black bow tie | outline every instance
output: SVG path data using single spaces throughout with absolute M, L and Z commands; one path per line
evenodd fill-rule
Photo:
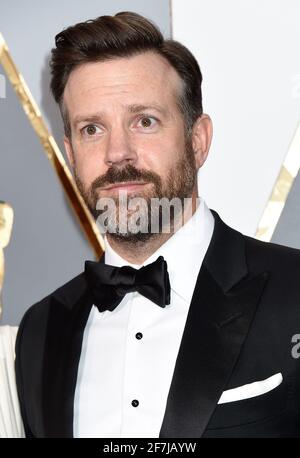
M 85 275 L 93 297 L 94 301 L 100 312 L 107 310 L 113 311 L 122 300 L 127 293 L 136 291 L 152 301 L 161 307 L 170 304 L 170 284 L 166 261 L 160 255 L 156 261 L 139 269 L 135 269 L 129 266 L 116 267 L 99 262 L 85 261 Z

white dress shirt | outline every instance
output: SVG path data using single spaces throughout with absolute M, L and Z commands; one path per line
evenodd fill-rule
M 95 305 L 91 310 L 84 333 L 74 401 L 74 437 L 139 438 L 155 438 L 159 437 L 174 369 L 192 296 L 200 268 L 212 236 L 214 225 L 214 218 L 202 198 L 196 212 L 173 236 L 142 264 L 147 265 L 162 255 L 167 262 L 171 288 L 171 303 L 164 308 L 158 306 L 137 292 L 128 293 L 114 311 L 99 312 Z M 112 248 L 106 239 L 105 263 L 116 266 L 130 265 L 135 268 L 142 267 L 130 264 L 119 256 Z

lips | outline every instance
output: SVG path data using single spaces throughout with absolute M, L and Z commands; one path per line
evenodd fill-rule
M 101 189 L 103 191 L 110 191 L 127 190 L 127 191 L 140 189 L 141 188 L 148 183 L 142 182 L 120 182 L 122 183 L 117 183 L 113 184 Z

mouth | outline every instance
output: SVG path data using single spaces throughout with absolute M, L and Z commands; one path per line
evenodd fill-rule
M 144 182 L 140 182 L 134 181 L 136 182 L 122 182 L 113 184 L 103 188 L 101 188 L 101 191 L 114 191 L 112 192 L 119 191 L 127 191 L 127 192 L 131 191 L 135 191 L 140 189 L 148 183 Z

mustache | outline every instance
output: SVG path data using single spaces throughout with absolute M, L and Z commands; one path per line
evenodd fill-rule
M 127 164 L 124 168 L 110 167 L 105 174 L 100 176 L 95 179 L 91 185 L 90 189 L 92 194 L 96 191 L 97 188 L 117 184 L 121 182 L 129 182 L 140 181 L 151 182 L 160 188 L 161 184 L 161 180 L 160 176 L 155 173 L 151 171 L 142 169 L 138 169 L 131 164 Z

